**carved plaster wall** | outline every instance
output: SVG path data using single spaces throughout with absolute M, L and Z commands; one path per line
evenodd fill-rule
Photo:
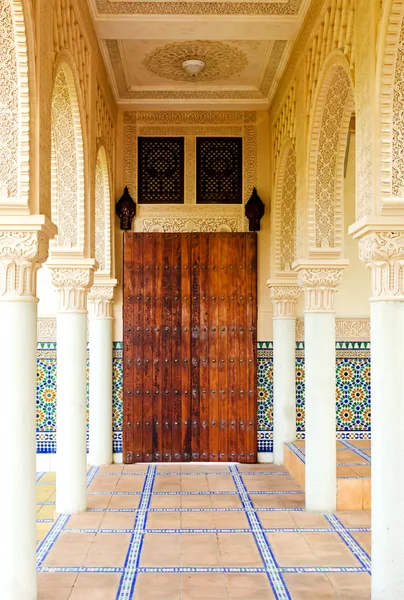
M 29 99 L 28 54 L 23 5 L 22 0 L 0 0 L 0 146 L 0 211 L 21 209 L 28 206 L 29 185 L 30 115 Z
M 59 69 L 55 78 L 52 101 L 52 218 L 58 227 L 58 235 L 56 241 L 58 247 L 84 249 L 84 193 L 84 154 L 80 115 L 73 75 L 68 66 L 64 63 Z
M 223 15 L 227 14 L 232 15 L 296 15 L 299 11 L 303 0 L 289 0 L 278 2 L 271 0 L 264 0 L 253 2 L 248 2 L 241 3 L 237 0 L 220 0 L 212 1 L 208 0 L 154 1 L 136 1 L 120 0 L 116 1 L 106 0 L 95 0 L 97 11 L 101 14 L 113 14 L 117 15 L 128 14 L 168 14 L 201 15 L 210 14 Z
M 308 231 L 309 249 L 318 248 L 324 249 L 336 248 L 342 252 L 343 240 L 343 197 L 344 165 L 349 123 L 354 105 L 351 84 L 344 67 L 330 60 L 331 66 L 325 73 L 324 78 L 320 86 L 312 114 L 309 140 L 310 146 L 308 182 L 309 209 L 308 214 Z
M 111 276 L 111 218 L 110 220 L 111 207 L 110 186 L 107 159 L 105 148 L 100 147 L 97 157 L 95 175 L 95 258 L 98 263 L 98 268 L 97 273 Z
M 138 205 L 134 228 L 139 231 L 245 231 L 247 226 L 244 214 L 244 204 L 248 199 L 257 181 L 257 116 L 255 112 L 232 111 L 187 111 L 182 112 L 170 111 L 166 112 L 124 112 L 123 183 L 127 185 L 132 196 L 136 199 L 137 195 L 137 136 L 185 136 L 185 204 L 176 206 Z M 197 205 L 195 191 L 196 165 L 196 136 L 243 136 L 243 204 L 234 206 L 224 205 Z
M 277 203 L 275 209 L 277 223 L 275 234 L 276 238 L 275 247 L 275 258 L 277 271 L 291 272 L 291 266 L 295 259 L 296 245 L 296 156 L 293 147 L 287 146 L 285 150 L 282 167 L 280 169 L 280 178 L 278 184 L 278 190 Z

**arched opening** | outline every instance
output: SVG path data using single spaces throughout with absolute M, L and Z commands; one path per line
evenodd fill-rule
M 84 159 L 83 142 L 79 107 L 73 74 L 68 64 L 62 63 L 56 74 L 52 97 L 52 166 L 51 170 L 52 178 L 52 218 L 58 227 L 58 235 L 55 242 L 57 247 L 68 248 L 75 248 L 84 251 L 84 216 L 85 212 L 84 199 Z
M 98 263 L 98 269 L 97 273 L 111 277 L 111 239 L 110 196 L 110 188 L 107 157 L 105 149 L 102 145 L 99 150 L 97 156 L 95 174 L 95 258 Z

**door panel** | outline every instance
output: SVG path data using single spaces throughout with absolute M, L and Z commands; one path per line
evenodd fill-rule
M 252 462 L 256 461 L 256 272 L 256 233 L 199 233 L 175 234 L 126 232 L 124 237 L 124 459 L 126 463 L 159 461 L 229 461 Z

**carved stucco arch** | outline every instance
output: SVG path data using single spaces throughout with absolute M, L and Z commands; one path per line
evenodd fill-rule
M 377 96 L 379 108 L 379 126 L 380 154 L 379 187 L 382 203 L 388 203 L 390 198 L 400 199 L 399 205 L 404 206 L 404 44 L 404 0 L 385 0 L 383 8 L 378 45 L 377 86 Z
M 84 123 L 82 105 L 79 99 L 79 88 L 76 83 L 77 75 L 71 60 L 65 52 L 56 61 L 52 102 L 52 192 L 51 197 L 52 219 L 57 224 L 59 233 L 55 241 L 56 247 L 73 248 L 84 253 L 86 236 L 86 184 L 85 180 L 86 170 L 85 148 L 82 121 Z
M 99 265 L 97 273 L 110 277 L 112 276 L 111 245 L 111 189 L 107 153 L 104 145 L 100 145 L 97 154 L 95 172 L 95 258 Z
M 309 128 L 308 177 L 308 240 L 309 252 L 319 249 L 335 248 L 338 255 L 342 255 L 343 247 L 343 210 L 344 188 L 344 165 L 349 124 L 354 108 L 354 88 L 348 63 L 341 52 L 336 51 L 327 58 L 324 64 L 315 95 Z
M 0 0 L 0 37 L 1 43 L 0 66 L 0 103 L 2 107 L 2 112 L 0 124 L 0 212 L 11 213 L 29 214 L 30 168 L 30 135 L 31 125 L 30 102 L 30 88 L 34 89 L 34 71 L 31 3 L 27 0 Z
M 281 149 L 275 183 L 274 222 L 274 227 L 273 231 L 274 239 L 274 262 L 275 276 L 284 273 L 291 272 L 291 266 L 296 257 L 296 155 L 293 143 L 291 139 L 287 138 L 284 142 Z

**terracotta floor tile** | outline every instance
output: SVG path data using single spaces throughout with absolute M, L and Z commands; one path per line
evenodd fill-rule
M 111 497 L 109 504 L 109 508 L 132 508 L 134 509 L 138 507 L 140 499 L 140 496 L 134 495 L 116 495 Z
M 218 534 L 220 549 L 220 558 L 222 566 L 229 567 L 262 567 L 263 563 L 252 534 Z
M 77 573 L 37 573 L 37 580 L 38 588 L 57 587 L 73 587 L 78 577 Z
M 201 476 L 185 476 L 181 477 L 181 481 L 180 486 L 181 491 L 207 491 L 209 490 L 207 477 Z
M 181 488 L 181 480 L 180 476 L 166 476 L 162 475 L 157 477 L 156 477 L 153 490 L 155 492 L 160 491 L 158 492 L 163 492 L 174 491 L 179 492 Z
M 79 573 L 76 580 L 75 584 L 75 588 L 90 588 L 94 589 L 98 588 L 103 589 L 110 589 L 116 592 L 118 588 L 121 578 L 121 574 L 117 573 Z
M 108 513 L 104 513 L 101 521 L 100 528 L 105 529 L 132 529 L 134 526 L 136 516 L 135 512 L 126 513 L 113 512 Z
M 292 526 L 302 528 L 323 528 L 332 529 L 331 525 L 324 516 L 320 514 L 302 511 L 295 511 L 289 513 L 291 517 L 295 524 Z
M 67 600 L 71 597 L 72 587 L 44 587 L 40 586 L 42 587 L 38 587 L 38 600 Z
M 343 525 L 348 528 L 353 527 L 371 527 L 371 519 L 370 514 L 364 511 L 341 511 L 336 513 L 336 515 Z
M 99 528 L 105 514 L 100 512 L 92 513 L 86 512 L 72 515 L 67 522 L 65 529 L 95 529 Z
M 199 529 L 214 528 L 218 526 L 215 523 L 215 517 L 213 512 L 191 513 L 184 512 L 177 515 L 181 515 L 181 522 L 179 526 L 184 529 Z
M 334 590 L 329 580 L 325 574 L 310 573 L 310 574 L 294 574 L 285 574 L 284 577 L 285 582 L 293 599 L 294 600 L 335 600 Z
M 191 600 L 227 600 L 227 595 L 224 575 L 217 573 L 188 573 L 182 575 L 182 599 Z
M 225 577 L 228 596 L 229 600 L 274 600 L 275 598 L 266 575 L 264 574 L 246 574 L 226 574 Z
M 87 504 L 88 508 L 107 508 L 113 496 L 109 495 L 98 495 L 94 494 L 93 496 L 92 494 L 87 496 Z
M 139 574 L 137 577 L 133 600 L 181 600 L 181 574 L 173 574 L 155 573 L 153 574 Z
M 150 508 L 179 508 L 181 505 L 181 497 L 179 496 L 159 495 L 153 494 L 151 500 Z
M 286 511 L 278 512 L 263 512 L 258 510 L 257 514 L 264 528 L 293 528 L 297 527 L 296 523 L 292 517 L 292 513 Z
M 249 528 L 250 526 L 247 517 L 245 513 L 240 511 L 241 512 L 219 512 L 213 513 L 215 526 L 218 529 L 228 529 Z
M 351 592 L 364 593 L 366 598 L 370 598 L 370 594 L 371 578 L 368 573 L 328 573 L 327 576 L 331 583 L 334 589 L 340 593 Z
M 180 528 L 181 522 L 181 513 L 177 512 L 171 513 L 153 513 L 153 512 L 148 515 L 146 526 L 150 529 L 158 529 L 162 528 L 173 529 Z
M 195 495 L 193 496 L 190 495 L 186 496 L 180 496 L 180 506 L 184 508 L 211 508 L 212 506 L 211 496 L 207 495 Z
M 119 480 L 116 486 L 115 491 L 126 492 L 141 492 L 143 488 L 144 482 L 144 478 L 135 476 L 134 477 L 126 476 L 122 476 Z
M 116 600 L 116 590 L 108 589 L 96 589 L 78 588 L 74 587 L 68 600 Z
M 221 476 L 207 476 L 208 486 L 209 491 L 236 491 L 236 488 L 233 479 L 231 475 L 225 475 Z
M 140 565 L 150 567 L 179 566 L 181 563 L 181 538 L 180 534 L 145 534 L 140 561 Z
M 106 472 L 109 473 L 115 473 L 118 475 L 122 472 L 125 465 L 121 464 L 114 464 L 110 465 L 104 465 L 99 467 L 98 472 L 101 475 Z
M 130 473 L 146 473 L 148 468 L 148 465 L 144 464 L 136 464 L 132 465 L 123 465 L 123 472 Z
M 238 495 L 222 495 L 218 494 L 210 496 L 211 500 L 212 507 L 217 508 L 242 508 L 242 504 L 240 499 Z
M 89 491 L 110 491 L 115 489 L 117 485 L 120 478 L 118 473 L 116 476 L 109 476 L 97 475 L 93 480 L 89 487 Z
M 44 562 L 44 566 L 61 566 L 65 567 L 72 566 L 83 566 L 86 557 L 90 549 L 91 542 L 86 542 L 70 544 L 69 543 L 63 544 L 56 542 L 52 549 L 50 551 Z
M 284 505 L 282 497 L 278 495 L 255 495 L 253 494 L 250 496 L 254 505 L 257 509 L 262 508 L 284 508 Z
M 243 474 L 243 480 L 247 490 L 252 491 L 269 491 L 273 490 L 273 485 L 275 477 L 273 478 L 265 475 L 255 476 Z
M 192 566 L 196 567 L 213 566 L 220 566 L 220 550 L 216 534 L 185 534 L 181 536 L 181 566 Z

